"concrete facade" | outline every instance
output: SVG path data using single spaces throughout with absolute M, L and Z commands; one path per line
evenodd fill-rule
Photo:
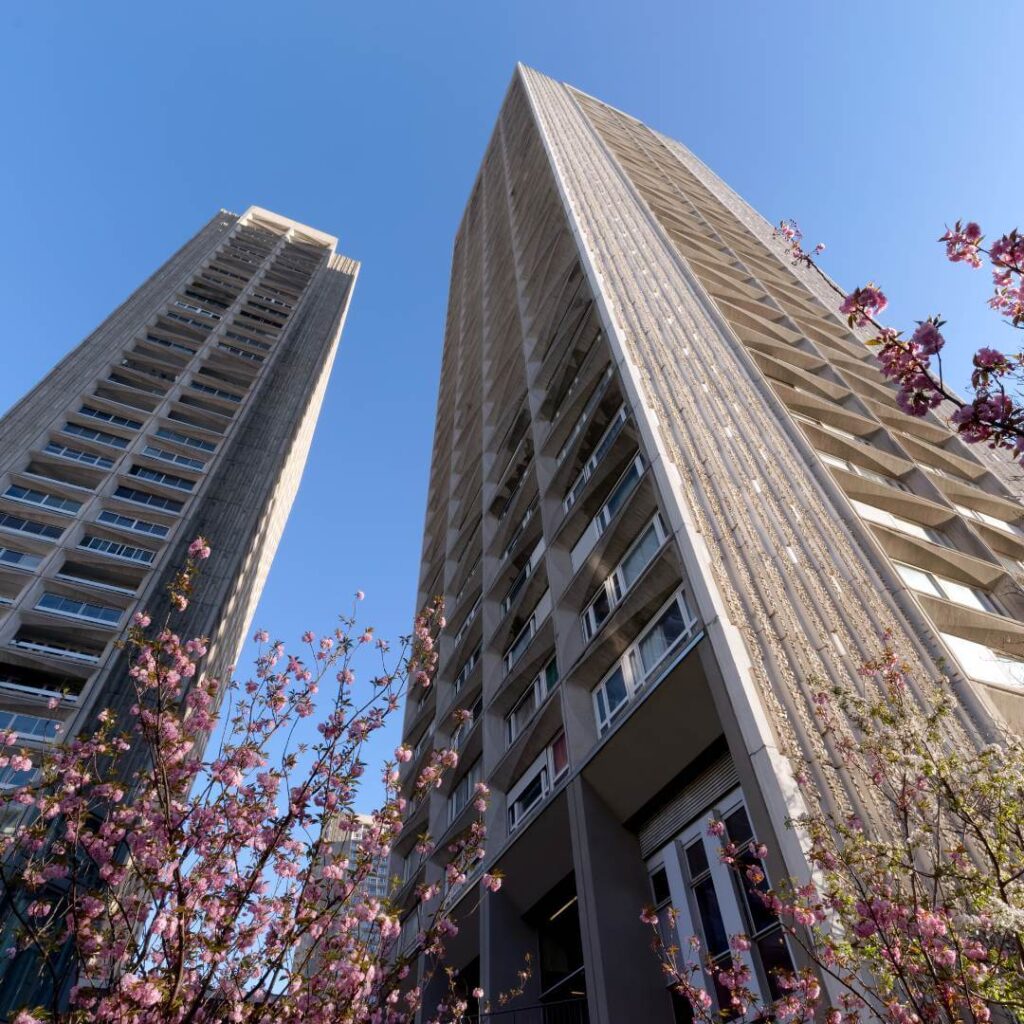
M 72 735 L 106 707 L 120 713 L 135 700 L 125 669 L 126 654 L 113 646 L 137 609 L 146 608 L 160 622 L 169 582 L 195 535 L 208 537 L 213 550 L 195 598 L 175 626 L 184 636 L 207 635 L 211 640 L 205 671 L 224 678 L 238 655 L 299 484 L 359 266 L 336 252 L 336 238 L 254 206 L 240 216 L 222 210 L 0 420 L 0 717 L 31 745 L 44 746 L 55 734 Z
M 576 90 L 520 66 L 513 78 L 455 242 L 420 578 L 420 601 L 443 593 L 448 617 L 435 684 L 406 707 L 404 739 L 416 752 L 402 775 L 408 790 L 430 749 L 457 746 L 461 765 L 445 787 L 411 807 L 395 856 L 408 945 L 415 944 L 418 882 L 440 880 L 447 846 L 470 822 L 467 794 L 478 779 L 492 788 L 486 868 L 506 873 L 500 893 L 482 892 L 471 878 L 457 909 L 461 929 L 447 956 L 468 989 L 478 982 L 491 994 L 511 984 L 526 952 L 535 959 L 528 990 L 513 1006 L 534 1006 L 535 1020 L 668 1022 L 687 1017 L 668 994 L 638 917 L 643 904 L 676 905 L 683 929 L 701 935 L 713 950 L 722 932 L 745 931 L 756 939 L 750 960 L 763 995 L 772 994 L 771 969 L 794 958 L 775 922 L 759 918 L 723 870 L 702 829 L 712 811 L 725 816 L 734 839 L 753 833 L 769 845 L 768 876 L 807 873 L 802 849 L 784 822 L 803 807 L 791 765 L 809 759 L 826 801 L 859 810 L 872 799 L 833 778 L 814 723 L 812 692 L 830 681 L 850 682 L 887 630 L 923 680 L 945 668 L 960 699 L 956 727 L 965 743 L 981 742 L 1024 721 L 1024 533 L 1020 469 L 996 454 L 962 445 L 939 415 L 907 417 L 859 336 L 848 328 L 818 280 L 790 265 L 767 223 L 679 144 Z M 439 852 L 422 859 L 414 844 L 426 830 Z M 473 725 L 458 727 L 452 714 L 463 707 L 474 711 Z

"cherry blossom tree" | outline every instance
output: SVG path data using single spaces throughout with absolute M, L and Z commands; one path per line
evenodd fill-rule
M 367 894 L 362 884 L 378 858 L 386 857 L 403 824 L 398 767 L 412 756 L 404 746 L 382 768 L 384 799 L 368 828 L 357 828 L 353 805 L 365 767 L 359 752 L 399 707 L 404 689 L 429 687 L 436 664 L 435 636 L 445 626 L 440 600 L 417 616 L 412 633 L 395 653 L 351 612 L 326 634 L 306 633 L 296 653 L 260 630 L 255 674 L 245 683 L 222 683 L 203 674 L 204 638 L 181 639 L 170 620 L 155 628 L 146 614 L 138 613 L 127 637 L 136 703 L 126 724 L 103 712 L 95 732 L 74 737 L 43 756 L 19 749 L 13 732 L 0 734 L 0 766 L 37 770 L 37 781 L 2 795 L 8 810 L 21 808 L 21 824 L 0 840 L 0 880 L 7 919 L 0 990 L 27 976 L 48 996 L 43 1005 L 18 1006 L 14 1024 L 115 1024 L 345 1022 L 397 1023 L 410 1020 L 423 999 L 410 956 L 396 949 L 400 926 L 395 906 Z M 415 949 L 435 966 L 455 925 L 451 912 L 454 888 L 483 854 L 486 789 L 475 795 L 480 816 L 446 853 L 448 888 L 420 886 L 425 921 Z M 200 537 L 170 589 L 172 608 L 185 610 L 209 547 Z M 440 785 L 459 760 L 455 750 L 435 751 L 415 780 L 415 798 Z M 323 837 L 350 829 L 360 836 L 348 860 L 333 860 Z M 432 1011 L 435 1021 L 455 1019 L 465 1004 L 453 995 Z M 309 742 L 299 742 L 300 723 L 316 715 L 318 702 L 326 707 Z M 144 767 L 127 778 L 121 768 L 127 754 L 142 751 Z M 376 667 L 365 680 L 356 680 L 357 658 Z M 485 875 L 484 886 L 496 889 L 501 879 Z M 422 835 L 419 848 L 432 851 L 430 836 Z M 219 743 L 209 742 L 220 720 Z
M 899 406 L 910 415 L 920 416 L 947 402 L 949 421 L 966 443 L 986 443 L 992 448 L 1009 450 L 1015 458 L 1024 461 L 1024 411 L 1021 388 L 1024 383 L 1024 353 L 1019 349 L 1007 351 L 985 346 L 975 352 L 968 396 L 962 398 L 944 379 L 941 354 L 946 342 L 942 329 L 946 324 L 937 314 L 920 321 L 909 337 L 877 320 L 889 302 L 879 286 L 872 282 L 846 293 L 818 267 L 817 258 L 825 248 L 819 244 L 809 251 L 803 247 L 803 236 L 795 221 L 782 221 L 774 234 L 784 243 L 793 264 L 813 271 L 841 300 L 836 307 L 853 327 L 871 329 L 872 335 L 867 343 L 875 349 L 883 373 L 899 385 Z M 991 270 L 994 290 L 987 304 L 1013 329 L 1024 330 L 1024 236 L 1014 229 L 987 245 L 978 223 L 958 221 L 938 239 L 945 244 L 948 260 L 979 270 L 987 261 Z
M 956 740 L 953 693 L 944 679 L 932 688 L 916 686 L 888 641 L 880 656 L 862 667 L 863 688 L 823 690 L 814 697 L 821 734 L 836 753 L 835 767 L 857 792 L 871 795 L 874 811 L 869 823 L 852 813 L 819 810 L 789 823 L 804 839 L 812 877 L 768 886 L 763 863 L 768 851 L 758 842 L 730 843 L 723 822 L 713 816 L 707 831 L 721 840 L 720 855 L 738 882 L 779 919 L 797 954 L 798 970 L 774 979 L 783 996 L 771 1003 L 762 1000 L 753 981 L 749 936 L 731 936 L 731 957 L 714 961 L 703 955 L 698 937 L 673 940 L 678 918 L 673 910 L 665 923 L 648 907 L 641 918 L 653 927 L 655 945 L 670 983 L 689 1000 L 697 1019 L 708 1022 L 734 1017 L 834 1024 L 879 1021 L 889 1024 L 984 1024 L 994 1017 L 1008 1021 L 1024 1012 L 1024 744 L 1013 736 L 979 750 Z M 825 808 L 807 765 L 797 773 L 809 807 Z M 719 1009 L 708 992 L 720 992 Z

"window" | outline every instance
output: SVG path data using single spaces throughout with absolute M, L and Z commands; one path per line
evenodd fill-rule
M 890 528 L 915 538 L 948 547 L 950 543 L 943 533 L 933 528 L 903 518 L 886 511 L 852 498 L 851 502 L 856 511 L 867 521 Z
M 454 788 L 449 798 L 448 811 L 448 822 L 453 822 L 474 797 L 476 784 L 482 780 L 482 764 L 479 757 L 461 778 Z
M 104 553 L 116 557 L 147 564 L 152 563 L 156 553 L 148 549 L 116 542 L 90 535 L 85 535 L 79 543 L 79 547 Z
M 53 442 L 49 442 L 44 449 L 47 453 L 67 459 L 102 468 L 109 468 L 113 466 L 113 459 L 100 455 L 73 448 Z
M 11 641 L 11 645 L 17 648 L 77 661 L 87 662 L 94 664 L 100 662 L 100 652 L 92 650 L 69 643 L 50 638 L 38 638 L 20 633 Z
M 166 427 L 159 427 L 155 432 L 155 436 L 163 439 L 172 441 L 207 452 L 214 452 L 217 447 L 215 443 L 185 435 Z
M 57 539 L 63 535 L 63 529 L 47 524 L 39 523 L 0 511 L 0 528 L 12 531 L 35 535 L 51 539 Z
M 79 410 L 80 414 L 132 429 L 141 429 L 143 424 L 141 422 L 118 415 L 112 414 L 92 407 L 84 404 Z
M 32 784 L 39 777 L 39 768 L 34 766 L 26 769 L 15 769 L 8 765 L 0 769 L 0 789 L 11 789 Z
M 624 403 L 618 409 L 596 445 L 594 451 L 586 461 L 563 500 L 563 508 L 566 513 L 571 509 L 582 493 L 597 467 L 607 453 L 627 419 L 626 409 Z
M 42 562 L 42 556 L 0 546 L 0 564 L 16 566 L 22 569 L 30 570 L 35 568 Z
M 137 532 L 163 537 L 169 533 L 169 527 L 135 518 L 104 509 L 97 515 L 97 521 Z
M 532 576 L 540 563 L 545 550 L 545 540 L 541 538 L 530 554 L 523 568 L 511 584 L 501 604 L 501 614 L 506 615 L 525 584 Z
M 458 694 L 469 678 L 479 659 L 481 652 L 481 647 L 478 645 L 465 662 L 457 675 L 453 681 L 453 689 L 455 694 Z
M 73 515 L 80 511 L 82 506 L 81 502 L 17 485 L 11 484 L 4 493 L 4 496 L 20 502 L 37 505 L 67 515 Z
M 190 357 L 195 355 L 196 350 L 183 344 L 156 336 L 151 334 L 147 334 L 145 339 L 147 342 L 154 343 L 169 348 L 175 349 L 187 353 Z
M 557 684 L 559 679 L 556 660 L 552 658 L 530 684 L 505 719 L 506 747 L 510 746 L 531 720 L 538 709 Z
M 643 457 L 637 452 L 626 469 L 612 488 L 608 498 L 572 549 L 571 562 L 574 571 L 580 567 L 617 512 L 624 504 L 639 482 L 644 470 Z
M 483 709 L 483 699 L 481 694 L 477 698 L 473 705 L 468 709 L 471 717 L 460 722 L 452 734 L 450 744 L 453 749 L 458 750 L 481 716 Z
M 908 490 L 907 486 L 900 480 L 871 470 L 829 453 L 818 451 L 819 457 L 828 465 L 883 485 L 902 490 Z
M 208 318 L 217 320 L 221 319 L 220 315 L 202 307 L 176 299 L 174 303 L 175 306 Z
M 564 732 L 560 732 L 548 747 L 523 775 L 508 793 L 508 816 L 509 832 L 514 831 L 529 814 L 546 799 L 554 785 L 565 775 L 569 766 L 567 745 Z
M 235 340 L 263 350 L 271 350 L 271 345 L 265 342 L 241 335 L 229 330 L 224 332 L 226 336 Z
M 560 466 L 568 454 L 574 442 L 585 427 L 603 395 L 612 376 L 612 368 L 610 364 L 605 370 L 587 401 L 580 416 L 556 457 L 556 465 Z
M 833 435 L 862 445 L 866 445 L 870 446 L 871 442 L 864 436 L 858 435 L 796 412 L 791 414 L 798 420 L 822 430 Z M 873 432 L 879 428 L 875 427 L 872 431 Z
M 58 735 L 61 725 L 60 721 L 29 714 L 0 711 L 0 729 L 12 731 L 21 736 L 34 739 L 51 740 Z
M 183 502 L 122 486 L 118 486 L 114 493 L 116 497 L 129 501 L 162 509 L 171 512 L 179 512 L 183 507 Z
M 946 633 L 941 633 L 942 638 L 953 653 L 968 676 L 978 681 L 1012 687 L 1016 689 L 1024 688 L 1024 660 L 1004 653 L 979 643 Z
M 219 348 L 228 352 L 238 357 L 255 362 L 260 362 L 264 361 L 264 357 L 254 353 L 248 352 L 235 346 L 219 341 L 217 344 Z
M 768 1004 L 786 995 L 779 982 L 779 972 L 791 973 L 795 968 L 780 922 L 764 905 L 745 875 L 748 867 L 758 866 L 764 874 L 764 866 L 750 848 L 754 837 L 739 789 L 725 797 L 719 807 L 701 814 L 693 823 L 648 861 L 655 906 L 660 910 L 674 905 L 679 917 L 679 931 L 699 937 L 705 954 L 720 968 L 728 969 L 736 956 L 752 969 L 751 986 Z M 736 873 L 719 859 L 720 840 L 707 835 L 707 817 L 716 816 L 725 824 L 726 838 L 740 849 Z M 725 1019 L 735 1019 L 727 989 L 715 986 L 719 1010 Z M 729 947 L 729 935 L 744 934 L 752 941 L 750 951 L 736 954 Z M 676 944 L 675 935 L 671 935 L 666 913 L 658 914 L 667 944 Z M 768 884 L 766 879 L 756 888 L 766 891 Z M 703 974 L 705 985 L 711 987 L 709 978 Z
M 205 464 L 200 460 L 181 455 L 149 445 L 143 448 L 143 454 L 148 456 L 180 465 L 197 470 L 202 470 Z
M 896 570 L 907 585 L 913 590 L 948 600 L 967 607 L 996 614 L 1006 614 L 994 598 L 984 591 L 899 562 L 893 562 Z
M 36 605 L 36 609 L 73 617 L 88 619 L 99 622 L 116 625 L 120 620 L 123 614 L 123 609 L 100 605 L 74 599 L 61 595 L 49 592 L 44 592 Z
M 190 491 L 194 488 L 196 482 L 174 475 L 133 464 L 129 471 L 130 475 L 166 486 L 178 489 Z
M 453 646 L 457 648 L 465 636 L 480 610 L 482 598 L 478 598 L 464 620 L 455 637 Z
M 198 391 L 226 400 L 236 403 L 240 403 L 243 399 L 237 395 L 219 388 L 210 386 L 194 380 L 190 381 L 190 387 Z
M 64 433 L 75 435 L 112 447 L 126 449 L 129 443 L 127 439 L 98 430 L 87 427 L 71 422 L 66 422 L 62 429 Z
M 959 504 L 953 503 L 954 508 L 965 517 L 987 525 L 1003 532 L 1019 536 L 1024 534 L 1024 530 L 1016 524 L 977 510 Z
M 642 531 L 622 560 L 598 589 L 581 615 L 581 623 L 584 641 L 588 642 L 594 636 L 613 609 L 623 598 L 650 562 L 665 540 L 665 531 L 659 515 L 655 516 Z
M 538 499 L 536 496 L 527 508 L 522 519 L 520 521 L 503 551 L 500 560 L 502 563 L 508 559 L 514 550 L 526 527 L 538 507 Z
M 689 606 L 686 590 L 681 588 L 658 613 L 593 692 L 595 711 L 600 734 L 606 732 L 616 717 L 633 697 L 646 685 L 662 675 L 698 638 L 697 617 Z
M 512 668 L 529 646 L 538 630 L 551 612 L 551 602 L 550 591 L 545 591 L 538 602 L 530 616 L 505 653 L 503 658 L 504 674 L 508 675 Z

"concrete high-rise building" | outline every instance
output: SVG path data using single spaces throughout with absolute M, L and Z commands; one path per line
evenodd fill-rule
M 479 983 L 492 995 L 511 984 L 526 952 L 535 959 L 527 990 L 512 1006 L 544 1005 L 526 1019 L 666 1022 L 689 1018 L 669 995 L 638 915 L 643 904 L 676 905 L 682 934 L 698 934 L 715 957 L 731 956 L 724 935 L 747 931 L 756 985 L 770 996 L 774 969 L 795 957 L 775 921 L 750 905 L 721 864 L 704 826 L 714 810 L 736 841 L 753 834 L 769 845 L 768 877 L 804 873 L 801 849 L 784 823 L 802 808 L 789 752 L 806 756 L 829 782 L 810 697 L 822 684 L 852 680 L 885 629 L 922 676 L 934 677 L 943 658 L 957 693 L 963 734 L 978 738 L 1024 721 L 1024 533 L 1020 469 L 992 452 L 960 443 L 938 413 L 917 419 L 903 414 L 863 339 L 835 313 L 836 298 L 812 275 L 790 265 L 769 224 L 678 143 L 575 89 L 520 67 L 512 81 L 456 238 L 422 557 L 419 599 L 443 593 L 448 611 L 436 682 L 405 709 L 404 739 L 416 752 L 403 777 L 409 788 L 430 748 L 455 745 L 462 761 L 447 785 L 412 807 L 396 851 L 407 945 L 417 932 L 416 882 L 439 879 L 448 845 L 469 823 L 474 782 L 484 780 L 493 790 L 485 868 L 506 873 L 498 894 L 468 884 L 447 958 L 467 988 Z M 422 860 L 414 844 L 427 829 L 438 852 Z M 452 712 L 473 709 L 473 725 L 457 725 Z
M 195 599 L 176 622 L 183 635 L 212 638 L 205 671 L 222 678 L 237 656 L 298 488 L 359 266 L 335 251 L 336 238 L 254 206 L 240 216 L 222 210 L 0 420 L 0 726 L 16 730 L 28 745 L 43 746 L 58 734 L 71 735 L 104 707 L 119 713 L 134 699 L 125 669 L 126 653 L 114 647 L 136 609 L 152 609 L 156 621 L 166 606 L 165 589 L 193 537 L 205 535 L 214 548 Z M 0 786 L 24 781 L 8 767 L 0 775 Z

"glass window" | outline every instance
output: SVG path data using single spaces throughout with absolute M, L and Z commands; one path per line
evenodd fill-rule
M 650 562 L 661 545 L 662 537 L 659 522 L 651 522 L 638 541 L 624 559 L 615 578 L 615 588 L 616 600 L 621 600 L 621 596 L 629 589 Z
M 968 676 L 979 681 L 1020 688 L 1024 688 L 1024 660 L 975 642 L 950 634 L 942 633 L 942 637 L 957 659 Z
M 638 646 L 638 654 L 643 667 L 643 677 L 651 674 L 686 631 L 688 627 L 678 602 L 673 602 L 658 620 L 654 627 L 647 632 Z

